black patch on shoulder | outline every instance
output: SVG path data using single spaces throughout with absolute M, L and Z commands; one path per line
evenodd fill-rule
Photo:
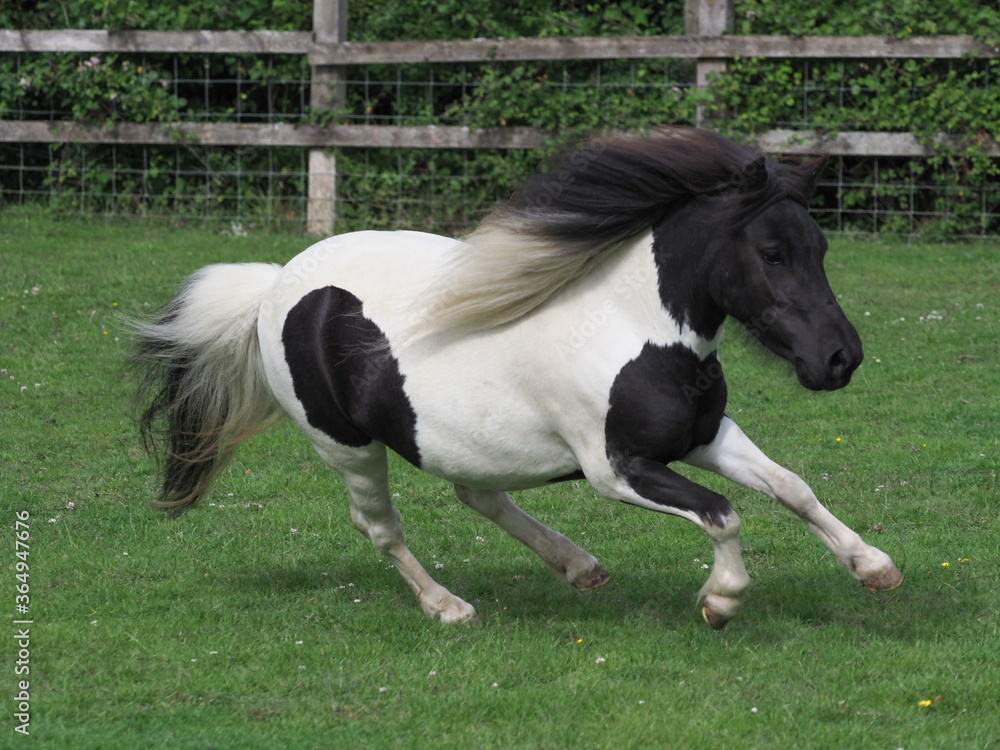
M 362 315 L 362 301 L 348 291 L 330 286 L 307 293 L 290 311 L 283 326 L 282 340 L 296 396 L 303 405 L 309 424 L 329 435 L 340 444 L 359 448 L 378 440 L 415 465 L 420 466 L 420 455 L 416 440 L 416 416 L 404 389 L 404 378 L 395 359 L 382 344 L 385 336 L 376 324 Z
M 666 464 L 682 458 L 694 448 L 711 442 L 717 434 L 726 403 L 727 391 L 721 367 L 714 353 L 702 361 L 685 345 L 658 346 L 647 342 L 640 354 L 621 369 L 612 386 L 609 409 L 605 424 L 607 456 L 615 472 L 626 480 L 637 493 L 662 506 L 692 510 L 710 523 L 719 523 L 732 509 L 724 497 L 699 486 L 668 468 Z
M 607 450 L 610 458 L 620 455 L 643 456 L 665 464 L 681 458 L 694 448 L 711 442 L 717 433 L 724 411 L 727 395 L 726 385 L 721 366 L 714 353 L 702 360 L 689 348 L 681 344 L 659 346 L 647 343 L 639 355 L 622 368 L 612 386 L 606 425 Z

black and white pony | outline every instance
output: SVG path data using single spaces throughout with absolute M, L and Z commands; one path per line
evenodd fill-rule
M 872 590 L 890 590 L 903 580 L 888 555 L 870 546 L 823 507 L 802 479 L 768 459 L 724 413 L 727 392 L 717 352 L 723 321 L 728 315 L 743 323 L 762 344 L 791 363 L 805 388 L 831 390 L 846 386 L 863 357 L 859 337 L 834 298 L 823 269 L 826 240 L 806 209 L 824 160 L 788 165 L 707 131 L 673 130 L 647 138 L 596 139 L 556 157 L 465 241 L 415 232 L 358 232 L 322 240 L 283 266 L 260 264 L 214 265 L 194 273 L 164 311 L 138 333 L 138 357 L 147 367 L 151 400 L 140 422 L 147 440 L 164 416 L 169 445 L 159 506 L 179 512 L 195 503 L 240 442 L 287 413 L 347 485 L 352 522 L 396 566 L 429 617 L 460 624 L 476 619 L 473 607 L 434 581 L 408 549 L 388 485 L 387 447 L 426 472 L 453 481 L 459 499 L 532 549 L 560 577 L 581 590 L 604 585 L 610 576 L 593 556 L 517 508 L 506 492 L 582 477 L 603 497 L 686 518 L 704 529 L 714 544 L 714 566 L 698 597 L 704 619 L 718 629 L 739 612 L 749 581 L 738 543 L 740 520 L 727 500 L 670 469 L 675 460 L 706 469 L 772 496 L 802 518 L 852 574 Z

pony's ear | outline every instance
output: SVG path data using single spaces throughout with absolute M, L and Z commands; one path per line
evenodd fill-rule
M 815 192 L 817 183 L 819 176 L 825 168 L 829 159 L 829 155 L 825 155 L 808 161 L 801 164 L 794 170 L 802 184 L 803 192 L 807 199 L 811 198 Z
M 766 185 L 768 178 L 766 167 L 766 155 L 762 154 L 752 161 L 742 166 L 737 187 L 737 192 L 742 193 L 753 193 L 762 190 Z

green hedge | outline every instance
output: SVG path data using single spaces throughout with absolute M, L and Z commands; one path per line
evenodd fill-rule
M 1000 67 L 995 60 L 735 60 L 709 96 L 693 87 L 694 64 L 681 60 L 589 61 L 350 67 L 346 110 L 335 114 L 336 121 L 379 124 L 465 124 L 475 127 L 529 125 L 558 131 L 563 140 L 596 130 L 692 123 L 698 104 L 727 114 L 716 126 L 738 139 L 776 127 L 911 132 L 929 145 L 939 132 L 957 134 L 962 141 L 921 160 L 838 159 L 818 200 L 829 228 L 947 236 L 1000 235 L 1000 168 L 977 149 L 984 137 L 1000 140 Z M 302 56 L 23 53 L 0 55 L 0 119 L 71 119 L 94 122 L 238 121 L 331 122 L 331 115 L 308 111 L 308 65 Z M 181 143 L 172 147 L 0 146 L 0 188 L 3 202 L 34 200 L 72 211 L 173 215 L 182 218 L 253 216 L 264 221 L 303 219 L 305 179 L 301 149 L 212 149 Z M 527 174 L 539 153 L 349 150 L 340 153 L 341 229 L 390 225 L 459 231 Z M 683 2 L 597 2 L 448 0 L 391 3 L 352 0 L 348 27 L 351 40 L 683 33 Z M 1000 41 L 1000 8 L 996 2 L 874 2 L 861 5 L 825 0 L 740 0 L 735 3 L 736 34 L 971 34 L 983 41 Z M 152 4 L 133 1 L 9 0 L 0 11 L 3 28 L 238 29 L 306 30 L 311 27 L 312 3 L 301 0 Z M 122 170 L 120 164 L 148 162 L 151 172 Z

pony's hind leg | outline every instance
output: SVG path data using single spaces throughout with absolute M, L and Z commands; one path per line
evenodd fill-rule
M 456 493 L 462 502 L 496 524 L 537 554 L 556 575 L 580 590 L 592 590 L 604 585 L 610 577 L 600 564 L 598 560 L 563 535 L 542 524 L 520 509 L 505 492 L 486 491 L 455 484 Z
M 347 487 L 350 497 L 350 510 L 353 525 L 369 539 L 378 551 L 388 557 L 415 594 L 422 609 L 427 616 L 445 623 L 468 623 L 478 621 L 474 608 L 433 580 L 406 546 L 399 513 L 391 502 L 388 481 L 388 467 L 385 447 L 377 443 L 361 448 L 345 448 L 336 444 L 325 444 L 313 441 L 320 455 L 339 475 Z
M 683 459 L 686 463 L 715 472 L 729 479 L 764 493 L 776 499 L 806 522 L 837 558 L 851 573 L 873 591 L 888 591 L 902 584 L 903 576 L 886 553 L 865 543 L 858 534 L 850 529 L 821 504 L 807 484 L 799 477 L 766 457 L 732 420 L 724 418 L 714 442 L 698 448 Z

